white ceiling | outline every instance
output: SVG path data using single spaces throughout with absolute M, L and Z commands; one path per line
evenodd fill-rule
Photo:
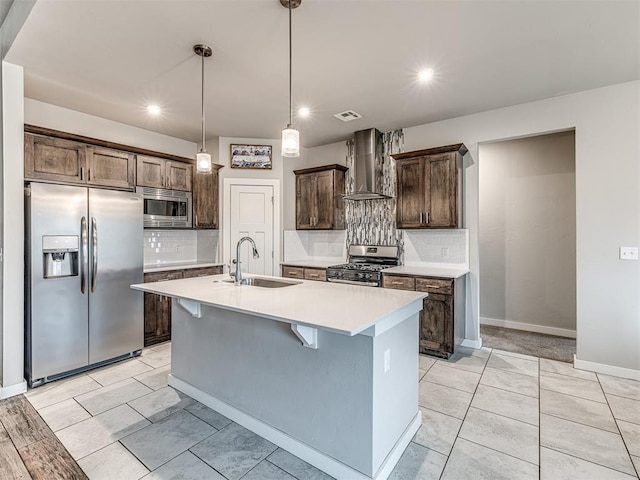
M 309 119 L 294 119 L 306 148 L 341 140 L 356 130 L 372 127 L 385 131 L 632 80 L 640 78 L 640 1 L 410 0 L 305 0 L 293 13 L 293 104 L 310 106 L 314 114 Z M 274 0 L 38 0 L 5 60 L 25 67 L 25 96 L 192 141 L 200 139 L 200 58 L 191 51 L 195 43 L 206 43 L 214 49 L 214 56 L 206 60 L 207 137 L 220 136 L 278 138 L 288 119 L 288 11 Z M 416 83 L 415 73 L 423 67 L 434 67 L 437 76 L 427 86 Z M 165 109 L 162 118 L 150 119 L 143 109 L 147 102 L 159 103 Z M 352 108 L 364 118 L 344 124 L 332 115 Z

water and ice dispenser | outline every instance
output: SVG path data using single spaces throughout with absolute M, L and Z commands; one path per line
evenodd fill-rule
M 47 235 L 42 237 L 43 255 L 44 266 L 43 273 L 44 278 L 53 278 L 73 276 L 77 276 L 79 267 L 79 236 L 53 236 Z

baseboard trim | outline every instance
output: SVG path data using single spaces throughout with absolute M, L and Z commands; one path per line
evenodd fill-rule
M 23 382 L 13 385 L 5 387 L 0 387 L 0 400 L 4 399 L 24 393 L 27 391 L 27 382 L 23 380 Z
M 482 347 L 482 338 L 477 339 L 479 340 L 464 339 L 460 344 L 460 346 L 465 347 L 476 349 L 481 349 Z
M 538 325 L 506 320 L 490 318 L 488 317 L 480 317 L 480 324 L 527 331 L 570 338 L 576 338 L 576 330 L 565 329 L 561 328 Z
M 579 360 L 574 353 L 574 368 L 624 378 L 640 381 L 640 370 L 628 369 L 629 368 L 615 366 L 587 361 Z
M 188 383 L 169 373 L 168 378 L 168 385 L 182 392 L 264 438 L 330 475 L 338 479 L 363 480 L 386 480 L 399 460 L 402 454 L 421 425 L 422 412 L 418 411 L 379 469 L 373 477 L 368 476 L 294 438 L 282 431 L 269 425 Z

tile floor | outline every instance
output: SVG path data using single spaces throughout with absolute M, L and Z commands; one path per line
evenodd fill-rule
M 394 480 L 441 479 L 575 479 L 632 480 L 640 469 L 640 383 L 573 369 L 570 364 L 486 348 L 481 350 L 465 350 L 446 361 L 420 356 L 419 403 L 424 421 L 390 478 Z M 29 391 L 27 397 L 90 479 L 127 479 L 326 480 L 330 477 L 216 412 L 167 386 L 166 377 L 170 367 L 170 343 L 144 350 L 143 356 Z

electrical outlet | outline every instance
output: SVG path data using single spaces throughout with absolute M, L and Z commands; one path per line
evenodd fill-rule
M 390 349 L 386 349 L 384 353 L 384 372 L 386 373 L 390 368 Z
M 441 257 L 444 258 L 448 258 L 449 256 L 449 251 L 447 247 L 443 247 L 441 250 Z
M 638 260 L 639 258 L 639 251 L 638 247 L 620 247 L 620 259 L 623 260 Z

